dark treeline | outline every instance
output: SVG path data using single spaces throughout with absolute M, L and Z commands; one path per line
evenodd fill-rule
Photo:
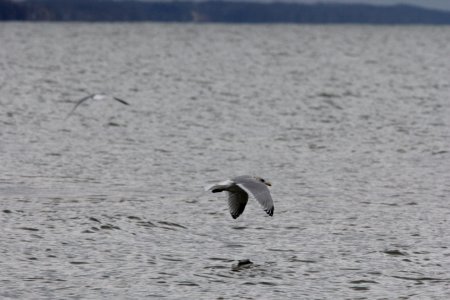
M 305 4 L 283 3 L 230 2 L 220 1 L 191 2 L 185 1 L 163 2 L 116 1 L 100 0 L 31 0 L 23 2 L 12 2 L 8 0 L 0 0 L 0 20 L 47 21 L 148 21 L 171 22 L 213 22 L 236 23 L 355 23 L 378 24 L 450 24 L 450 12 L 424 9 L 417 7 L 404 5 L 386 6 L 377 6 L 357 4 Z

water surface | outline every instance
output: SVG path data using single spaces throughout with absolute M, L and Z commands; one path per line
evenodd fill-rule
M 0 228 L 0 294 L 1 298 L 167 299 L 445 299 L 450 297 L 449 201 L 450 183 L 450 59 L 450 27 L 262 26 L 147 24 L 88 24 L 4 23 L 0 25 Z M 243 215 L 234 221 L 228 213 L 225 195 L 203 193 L 205 185 L 240 174 L 257 174 L 271 181 L 275 208 L 274 218 L 270 217 L 251 199 Z M 66 120 L 75 100 L 95 92 L 105 92 L 131 102 L 129 108 L 116 102 L 85 102 Z M 247 259 L 254 264 L 237 267 L 237 261 Z

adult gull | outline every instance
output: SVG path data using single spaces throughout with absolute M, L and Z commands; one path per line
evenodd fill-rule
M 91 99 L 94 100 L 98 100 L 111 99 L 119 102 L 125 105 L 129 105 L 129 103 L 124 100 L 121 99 L 113 96 L 113 97 L 108 96 L 104 94 L 92 94 L 78 100 L 74 107 L 70 112 L 67 117 L 69 117 L 77 108 L 80 105 L 84 102 Z
M 247 203 L 249 194 L 253 196 L 257 200 L 264 210 L 269 216 L 273 216 L 274 208 L 273 201 L 269 190 L 267 186 L 271 186 L 271 183 L 260 177 L 245 175 L 214 184 L 206 187 L 205 190 L 214 193 L 226 191 L 228 194 L 228 204 L 231 215 L 234 219 L 240 216 L 243 212 Z

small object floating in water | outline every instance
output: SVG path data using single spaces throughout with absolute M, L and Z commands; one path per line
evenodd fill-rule
M 237 264 L 238 266 L 242 266 L 252 264 L 254 263 L 252 262 L 248 259 L 242 259 L 244 260 L 239 260 Z
M 117 101 L 125 105 L 130 105 L 129 103 L 122 99 L 112 96 L 108 96 L 104 94 L 92 94 L 78 100 L 74 107 L 70 112 L 67 117 L 69 117 L 77 108 L 80 105 L 84 102 L 91 99 L 94 100 L 100 100 L 109 99 Z
M 386 250 L 382 252 L 389 255 L 398 256 L 404 256 L 409 255 L 405 252 L 403 252 L 399 250 L 396 249 L 392 250 Z
M 238 262 L 237 263 L 232 265 L 232 270 L 235 271 L 241 270 L 241 269 L 249 267 L 254 264 L 248 259 L 241 259 L 243 260 L 238 260 Z
M 228 192 L 228 204 L 231 216 L 235 219 L 243 213 L 248 200 L 248 195 L 251 194 L 257 200 L 268 215 L 273 217 L 274 207 L 270 192 L 267 186 L 271 186 L 271 183 L 260 177 L 245 175 L 243 175 L 206 187 L 205 190 L 215 193 L 224 191 Z

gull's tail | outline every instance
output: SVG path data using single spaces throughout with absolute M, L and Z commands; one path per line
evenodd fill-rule
M 210 185 L 205 187 L 205 191 L 211 191 L 214 193 L 221 192 L 227 189 L 232 185 L 234 184 L 234 182 L 230 180 L 227 180 L 216 184 Z

